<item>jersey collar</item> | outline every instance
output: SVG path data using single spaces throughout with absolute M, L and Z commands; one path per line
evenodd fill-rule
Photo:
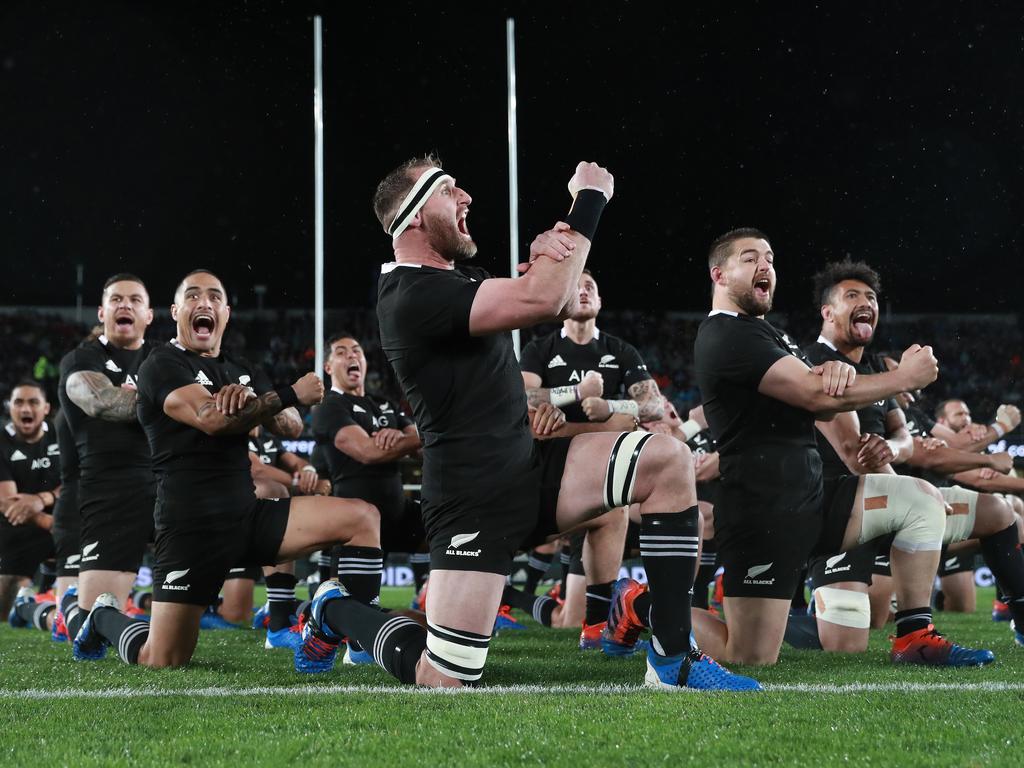
M 600 337 L 600 333 L 599 329 L 595 325 L 593 336 L 593 340 L 598 340 Z M 567 338 L 567 332 L 564 326 L 560 329 L 560 338 Z
M 12 437 L 16 437 L 16 430 L 12 422 L 8 422 L 5 426 L 5 431 Z M 50 430 L 48 424 L 44 419 L 41 430 L 44 435 Z
M 708 317 L 711 317 L 719 314 L 723 314 L 735 317 L 739 316 L 738 312 L 728 310 L 720 309 L 716 309 L 709 312 Z
M 102 334 L 96 339 L 105 347 L 109 345 L 109 339 L 104 335 L 106 334 Z M 143 339 L 141 344 L 145 344 L 145 339 Z
M 838 352 L 836 346 L 823 335 L 819 335 L 817 342 L 822 344 L 826 346 L 835 352 Z

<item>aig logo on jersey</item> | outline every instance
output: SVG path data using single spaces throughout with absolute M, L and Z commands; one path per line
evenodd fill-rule
M 477 538 L 480 532 L 478 531 L 470 534 L 458 534 L 452 537 L 445 554 L 450 556 L 479 557 L 481 553 L 482 549 L 472 550 L 461 550 L 460 548 Z
M 31 464 L 31 470 L 44 469 L 49 469 L 51 466 L 51 460 L 47 457 L 41 457 L 33 460 Z

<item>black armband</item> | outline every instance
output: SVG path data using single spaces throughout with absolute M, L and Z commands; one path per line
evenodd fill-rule
M 299 401 L 296 392 L 292 386 L 286 386 L 274 390 L 278 397 L 282 405 L 282 409 L 298 405 Z
M 601 215 L 608 201 L 602 192 L 592 189 L 584 189 L 579 191 L 571 209 L 566 219 L 566 223 L 575 231 L 583 235 L 589 240 L 593 241 Z

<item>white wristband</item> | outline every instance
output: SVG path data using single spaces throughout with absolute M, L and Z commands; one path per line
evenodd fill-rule
M 304 465 L 301 469 L 300 471 L 308 472 L 312 472 L 314 473 L 318 470 L 312 465 Z
M 691 418 L 682 424 L 681 428 L 685 436 L 687 442 L 690 440 L 702 431 L 703 431 L 703 427 L 696 421 Z
M 550 388 L 549 397 L 551 404 L 557 407 L 562 407 L 579 402 L 579 396 L 578 387 L 574 385 L 568 386 Z
M 628 414 L 637 420 L 639 417 L 639 408 L 637 402 L 631 399 L 613 400 L 608 401 L 609 407 L 611 413 L 621 413 Z
M 1002 438 L 1004 435 L 1006 430 L 997 422 L 993 422 L 990 427 L 996 434 L 998 438 Z

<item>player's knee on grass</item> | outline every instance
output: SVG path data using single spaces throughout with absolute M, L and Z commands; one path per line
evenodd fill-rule
M 939 491 L 929 484 L 915 478 L 892 475 L 869 475 L 864 477 L 862 531 L 857 543 L 862 544 L 889 534 L 895 534 L 892 546 L 904 552 L 933 551 L 941 548 L 946 522 L 945 503 Z
M 867 649 L 869 627 L 871 622 L 871 608 L 869 594 L 863 592 L 823 585 L 814 591 L 815 611 L 819 626 L 819 635 L 823 649 L 830 652 L 852 653 L 861 652 Z
M 336 505 L 330 533 L 331 541 L 338 541 L 357 546 L 379 546 L 380 536 L 380 514 L 376 506 L 360 500 L 352 499 L 345 499 L 343 503 Z
M 429 624 L 426 640 L 426 658 L 430 665 L 443 675 L 453 678 L 464 684 L 473 684 L 481 678 L 489 650 L 490 636 L 434 624 Z

